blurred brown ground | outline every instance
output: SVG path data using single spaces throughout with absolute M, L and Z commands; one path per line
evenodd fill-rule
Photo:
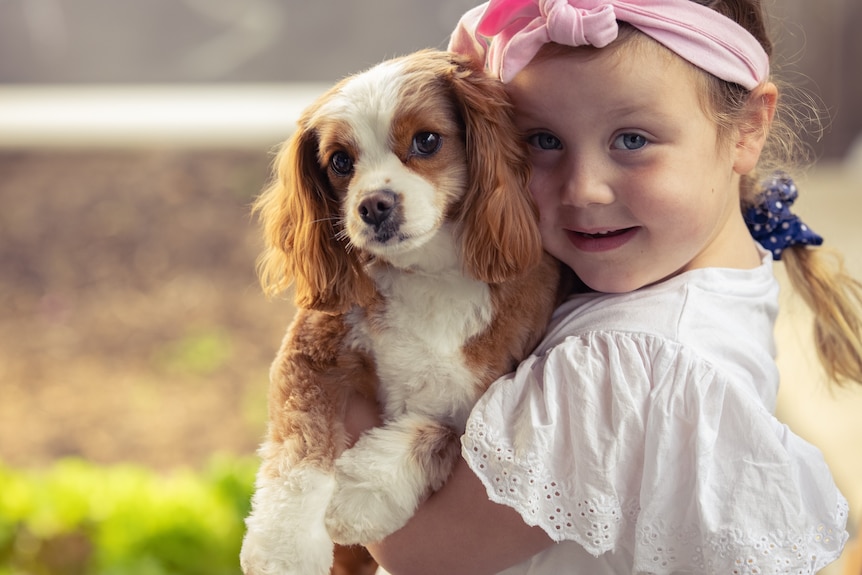
M 201 464 L 215 453 L 252 454 L 264 429 L 267 368 L 292 310 L 287 303 L 266 301 L 256 283 L 254 263 L 259 247 L 257 228 L 248 206 L 268 177 L 270 157 L 265 152 L 231 151 L 4 152 L 0 155 L 0 461 L 17 466 L 40 466 L 62 456 L 80 456 L 99 463 L 136 462 L 159 468 Z

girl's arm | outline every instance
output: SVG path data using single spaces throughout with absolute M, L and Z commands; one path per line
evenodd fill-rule
M 454 470 L 444 486 L 421 505 L 409 522 L 401 529 L 380 542 L 367 546 L 377 561 L 393 575 L 416 575 L 445 573 L 449 575 L 467 574 L 471 575 L 492 574 L 519 563 L 550 546 L 553 542 L 541 528 L 528 526 L 514 509 L 489 501 L 484 485 L 473 473 L 465 461 L 459 458 Z M 345 421 L 349 435 L 355 438 L 378 421 L 376 406 L 371 402 L 357 397 L 350 403 Z
M 516 510 L 489 500 L 484 486 L 471 470 L 463 459 L 459 459 L 453 472 L 446 484 L 419 507 L 416 513 L 403 528 L 382 541 L 367 547 L 375 558 L 391 575 L 458 574 L 480 575 L 496 573 L 521 562 L 550 546 L 553 542 L 541 528 L 527 526 Z

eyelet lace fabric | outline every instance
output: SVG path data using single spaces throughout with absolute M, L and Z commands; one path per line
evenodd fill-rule
M 620 501 L 615 497 L 593 493 L 587 496 L 585 488 L 567 483 L 566 478 L 554 477 L 538 453 L 517 453 L 493 434 L 474 411 L 462 441 L 464 458 L 485 484 L 491 499 L 516 509 L 528 524 L 541 526 L 554 541 L 570 540 L 579 544 L 596 557 L 621 546 L 629 549 L 635 559 L 635 571 L 662 575 L 677 572 L 720 573 L 734 575 L 813 574 L 838 557 L 847 537 L 846 531 L 823 524 L 811 526 L 805 533 L 777 532 L 761 533 L 741 528 L 729 528 L 714 534 L 703 534 L 697 525 L 668 525 L 659 520 L 642 519 L 639 502 L 634 500 Z M 834 525 L 844 525 L 849 511 L 846 501 L 841 498 L 832 518 Z

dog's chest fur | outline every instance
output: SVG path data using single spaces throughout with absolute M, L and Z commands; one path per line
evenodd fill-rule
M 431 275 L 400 270 L 382 266 L 374 271 L 382 304 L 349 312 L 346 319 L 351 328 L 347 345 L 373 355 L 380 384 L 378 396 L 386 418 L 406 412 L 425 413 L 461 429 L 471 406 L 482 391 L 476 373 L 467 365 L 463 350 L 466 341 L 489 327 L 494 315 L 489 285 L 452 271 Z

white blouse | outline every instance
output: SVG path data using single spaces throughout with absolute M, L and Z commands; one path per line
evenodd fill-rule
M 541 526 L 558 544 L 504 574 L 703 573 L 738 574 L 813 573 L 837 558 L 846 540 L 847 502 L 839 492 L 819 451 L 798 437 L 773 416 L 778 384 L 773 335 L 778 291 L 770 257 L 764 253 L 762 266 L 753 270 L 703 269 L 687 272 L 662 283 L 627 294 L 585 294 L 572 297 L 556 313 L 546 338 L 516 372 L 497 381 L 474 408 L 461 444 L 464 458 L 484 483 L 492 500 L 515 508 L 528 524 Z

